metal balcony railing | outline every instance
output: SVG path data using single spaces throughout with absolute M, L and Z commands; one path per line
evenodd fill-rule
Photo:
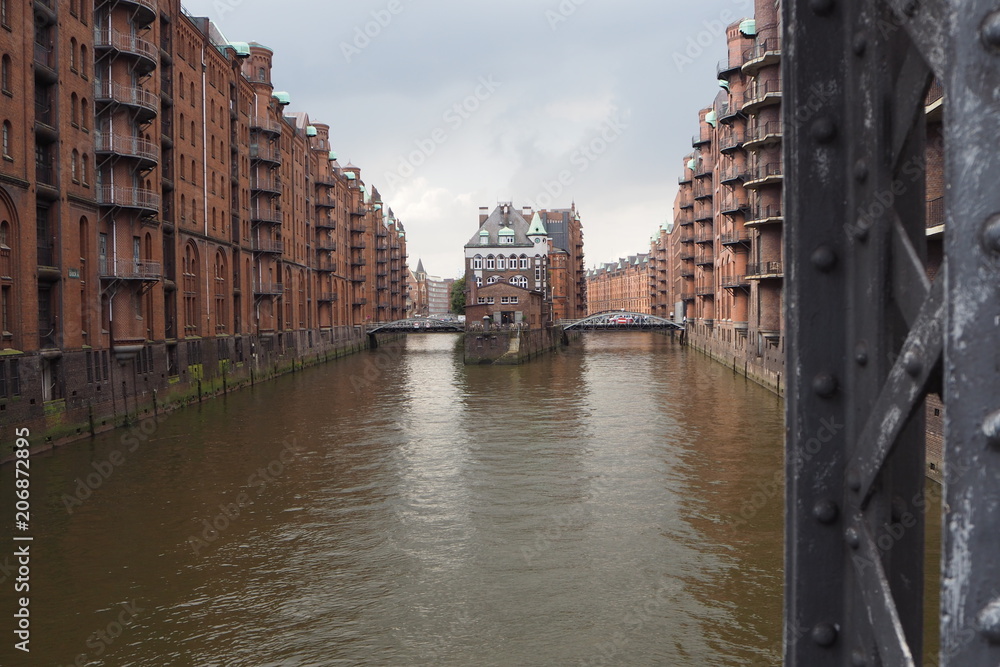
M 262 145 L 258 144 L 250 146 L 250 156 L 252 160 L 263 161 L 280 164 L 282 161 L 280 149 L 277 145 Z
M 256 252 L 279 253 L 277 254 L 283 253 L 284 249 L 282 241 L 264 238 L 254 238 L 252 242 L 252 250 Z
M 781 261 L 770 261 L 767 262 L 747 264 L 746 270 L 748 278 L 775 277 L 779 277 L 783 275 L 783 266 Z
M 137 158 L 153 162 L 158 162 L 160 158 L 160 147 L 156 144 L 141 138 L 120 134 L 96 132 L 94 134 L 96 153 L 108 153 Z
M 275 296 L 282 295 L 284 292 L 283 284 L 256 280 L 255 278 L 254 285 L 254 293 L 257 295 L 270 295 Z
M 94 32 L 94 48 L 99 49 L 111 49 L 136 56 L 145 59 L 151 68 L 155 66 L 159 56 L 159 49 L 150 41 L 140 37 L 109 28 L 96 28 Z
M 113 102 L 138 108 L 154 114 L 158 112 L 160 100 L 158 95 L 140 87 L 123 85 L 115 81 L 107 80 L 99 80 L 94 82 L 95 100 L 103 102 Z
M 98 265 L 99 274 L 102 279 L 156 281 L 162 277 L 162 268 L 159 262 L 147 260 L 99 258 Z
M 753 224 L 760 224 L 764 222 L 779 222 L 782 218 L 782 211 L 780 205 L 756 205 L 751 208 L 746 225 Z
M 154 191 L 143 188 L 112 185 L 104 185 L 97 188 L 97 200 L 99 205 L 140 209 L 150 212 L 159 212 L 161 203 L 160 195 Z
M 768 98 L 780 99 L 782 93 L 781 82 L 776 80 L 754 84 L 746 90 L 744 94 L 744 107 L 746 107 L 761 103 Z
M 258 132 L 276 135 L 280 135 L 282 132 L 281 124 L 270 119 L 255 116 L 250 119 L 250 129 Z

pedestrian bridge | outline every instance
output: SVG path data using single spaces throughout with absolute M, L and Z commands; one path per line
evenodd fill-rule
M 422 318 L 408 318 L 385 323 L 379 323 L 372 326 L 367 333 L 371 335 L 379 333 L 448 333 L 465 332 L 464 323 L 434 318 L 420 317 Z
M 619 331 L 650 330 L 684 330 L 684 326 L 670 320 L 649 314 L 626 311 L 607 311 L 576 320 L 565 320 L 561 321 L 565 331 L 576 330 L 596 330 Z

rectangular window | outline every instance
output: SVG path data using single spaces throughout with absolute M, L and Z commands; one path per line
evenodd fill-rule
M 478 297 L 478 303 L 481 304 L 486 304 L 487 302 L 486 298 L 484 297 Z
M 494 258 L 490 257 L 492 258 L 487 258 L 487 262 L 486 266 L 487 270 L 494 270 L 495 268 L 495 262 Z
M 94 379 L 93 376 L 93 351 L 89 350 L 85 352 L 87 384 L 92 384 Z
M 525 269 L 529 268 L 528 261 L 529 261 L 527 257 L 522 257 L 520 260 L 520 267 L 521 269 Z
M 536 267 L 535 272 L 535 280 L 538 284 L 541 280 L 541 269 Z
M 102 362 L 102 370 L 103 380 L 105 381 L 109 380 L 109 355 L 108 351 L 101 352 Z
M 513 296 L 511 297 L 510 298 L 510 304 L 517 304 L 519 301 L 519 297 L 517 296 Z
M 497 258 L 497 269 L 500 270 L 505 270 L 506 268 L 506 260 L 504 257 L 501 257 Z
M 494 297 L 488 297 L 488 303 L 489 305 L 493 305 L 495 302 L 495 301 Z

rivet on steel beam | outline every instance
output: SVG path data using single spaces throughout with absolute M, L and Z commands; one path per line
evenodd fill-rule
M 815 250 L 811 256 L 811 262 L 817 269 L 825 273 L 832 271 L 836 267 L 837 261 L 837 255 L 828 245 L 822 245 Z
M 917 354 L 911 350 L 906 352 L 903 359 L 903 366 L 906 373 L 915 378 L 920 375 L 923 369 L 923 363 Z
M 852 491 L 856 492 L 861 489 L 861 478 L 860 473 L 855 468 L 849 471 L 847 478 L 848 486 Z
M 981 26 L 980 31 L 981 38 L 984 44 L 989 48 L 1000 50 L 1000 12 L 994 12 L 986 17 Z
M 983 423 L 982 431 L 987 438 L 990 444 L 996 447 L 1000 447 L 1000 409 L 989 415 Z
M 819 118 L 814 121 L 811 127 L 810 132 L 813 139 L 820 143 L 827 143 L 833 140 L 836 135 L 836 126 L 830 118 L 824 116 Z
M 838 380 L 831 374 L 823 373 L 816 376 L 812 383 L 812 387 L 815 394 L 822 398 L 831 398 L 836 394 L 838 387 Z
M 865 653 L 861 649 L 857 649 L 852 652 L 852 667 L 867 667 L 868 663 L 868 659 Z
M 863 367 L 867 365 L 869 358 L 867 343 L 861 342 L 855 346 L 855 361 L 858 365 Z
M 988 251 L 993 253 L 1000 254 L 1000 214 L 995 214 L 986 221 L 983 232 L 983 244 Z
M 854 37 L 852 46 L 854 54 L 859 57 L 863 56 L 865 54 L 867 47 L 867 36 L 862 33 L 859 33 Z
M 854 166 L 854 176 L 857 181 L 862 183 L 867 180 L 869 173 L 868 165 L 864 160 L 858 159 Z
M 838 634 L 837 628 L 833 624 L 827 623 L 819 623 L 812 629 L 811 636 L 814 642 L 818 645 L 824 647 L 832 646 L 836 642 Z
M 821 16 L 827 15 L 833 10 L 834 4 L 833 0 L 810 0 L 809 5 L 813 12 Z
M 860 537 L 858 532 L 854 527 L 848 528 L 845 532 L 845 540 L 851 549 L 858 549 L 860 545 Z
M 997 599 L 986 606 L 979 614 L 977 618 L 980 633 L 990 642 L 996 644 L 1000 644 L 1000 599 Z
M 827 524 L 831 524 L 835 522 L 839 514 L 839 508 L 836 502 L 832 500 L 826 499 L 817 502 L 813 509 L 813 515 L 820 523 Z

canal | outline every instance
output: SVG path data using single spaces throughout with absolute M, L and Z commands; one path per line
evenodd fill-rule
M 591 334 L 564 351 L 519 367 L 464 367 L 456 335 L 423 335 L 308 370 L 32 458 L 31 655 L 13 651 L 11 575 L 2 585 L 3 665 L 655 665 L 776 665 L 781 659 L 782 522 L 782 404 L 775 395 L 660 334 Z M 8 509 L 14 494 L 12 467 L 4 465 L 0 492 Z M 12 510 L 0 517 L 2 534 L 14 532 Z

